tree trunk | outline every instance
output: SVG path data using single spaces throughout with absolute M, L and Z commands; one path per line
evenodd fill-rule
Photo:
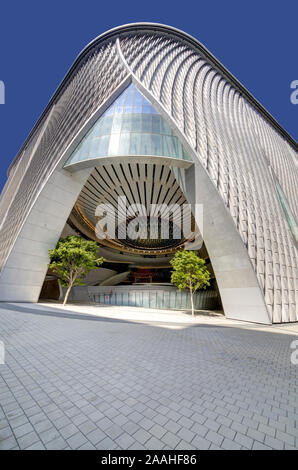
M 69 295 L 70 292 L 72 287 L 72 285 L 71 283 L 68 287 L 66 292 L 65 295 L 63 303 L 63 305 L 64 307 L 67 302 Z
M 193 297 L 193 293 L 192 289 L 190 290 L 191 302 L 192 312 L 192 316 L 194 316 L 194 306 Z

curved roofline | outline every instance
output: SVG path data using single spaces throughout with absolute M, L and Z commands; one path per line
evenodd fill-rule
M 71 76 L 75 71 L 84 56 L 97 45 L 101 42 L 105 41 L 120 33 L 131 32 L 150 31 L 173 35 L 174 37 L 178 37 L 192 46 L 199 51 L 201 55 L 214 65 L 223 76 L 255 107 L 279 132 L 297 152 L 298 144 L 295 140 L 277 121 L 264 107 L 241 83 L 232 73 L 228 71 L 225 67 L 205 46 L 192 36 L 177 28 L 163 24 L 147 22 L 139 22 L 137 23 L 131 23 L 115 27 L 105 32 L 94 39 L 79 53 L 74 62 L 64 77 L 42 113 L 23 144 L 8 170 L 8 175 L 12 166 L 22 152 L 44 117 L 57 98 Z

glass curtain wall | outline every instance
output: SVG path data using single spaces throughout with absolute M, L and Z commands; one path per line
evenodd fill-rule
M 71 156 L 65 166 L 81 161 L 100 157 L 113 156 L 142 155 L 163 156 L 192 161 L 191 160 L 177 137 L 166 122 L 149 102 L 137 89 L 133 84 L 130 84 L 106 111 L 102 115 L 83 139 Z

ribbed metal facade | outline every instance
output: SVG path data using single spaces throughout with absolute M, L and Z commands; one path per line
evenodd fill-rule
M 0 269 L 4 266 L 24 221 L 40 191 L 74 137 L 90 117 L 109 97 L 129 75 L 145 89 L 149 97 L 158 102 L 185 139 L 194 156 L 201 162 L 231 215 L 245 246 L 262 290 L 272 322 L 298 321 L 295 298 L 295 288 L 297 284 L 297 256 L 294 237 L 287 220 L 276 187 L 276 178 L 296 219 L 298 215 L 297 186 L 297 145 L 225 69 L 203 47 L 187 36 L 170 28 L 144 24 L 118 28 L 96 40 L 82 52 L 51 101 L 45 112 L 12 165 L 8 182 L 0 200 L 0 211 L 3 221 L 0 227 Z
M 75 71 L 70 76 L 56 97 L 39 124 L 32 134 L 25 146 L 24 153 L 19 154 L 10 170 L 10 179 L 22 181 L 20 186 L 13 185 L 7 188 L 2 197 L 0 211 L 8 206 L 7 213 L 0 230 L 0 269 L 2 268 L 13 245 L 20 229 L 35 199 L 47 180 L 51 172 L 56 166 L 62 154 L 75 135 L 101 103 L 105 101 L 121 82 L 127 74 L 117 54 L 115 41 L 111 41 L 97 47 L 80 60 Z M 18 161 L 21 157 L 21 161 L 18 167 Z M 43 133 L 41 140 L 38 136 Z M 46 119 L 50 115 L 50 119 Z

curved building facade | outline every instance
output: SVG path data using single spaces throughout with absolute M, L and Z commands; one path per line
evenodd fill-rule
M 125 196 L 130 203 L 147 208 L 149 204 L 174 204 L 177 212 L 172 215 L 170 228 L 174 231 L 184 203 L 203 206 L 203 218 L 197 217 L 195 211 L 189 215 L 191 224 L 201 233 L 203 244 L 200 250 L 208 261 L 225 314 L 229 318 L 265 323 L 298 321 L 297 304 L 297 144 L 273 118 L 225 68 L 196 40 L 184 33 L 168 26 L 142 23 L 118 27 L 98 37 L 82 51 L 57 90 L 10 167 L 7 182 L 0 198 L 0 300 L 37 302 L 47 273 L 48 249 L 53 248 L 62 234 L 79 232 L 86 237 L 96 239 L 96 207 L 100 202 L 115 207 L 117 197 Z M 185 243 L 185 238 L 162 240 L 158 237 L 145 243 L 145 237 L 135 241 L 120 239 L 120 224 L 116 237 L 109 237 L 100 244 L 100 253 L 112 264 L 113 276 L 125 279 L 127 266 L 132 266 L 144 276 L 152 269 L 168 268 L 172 254 Z M 120 275 L 114 266 L 125 265 Z

